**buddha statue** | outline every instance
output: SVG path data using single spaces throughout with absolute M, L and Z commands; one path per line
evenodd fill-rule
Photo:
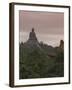
M 37 42 L 37 38 L 36 35 L 34 31 L 34 28 L 32 28 L 32 30 L 29 35 L 29 40 L 36 40 Z

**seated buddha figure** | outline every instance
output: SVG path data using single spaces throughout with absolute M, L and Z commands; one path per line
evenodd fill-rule
M 29 35 L 29 39 L 32 40 L 37 40 L 36 33 L 35 35 L 34 28 L 32 28 L 32 30 Z

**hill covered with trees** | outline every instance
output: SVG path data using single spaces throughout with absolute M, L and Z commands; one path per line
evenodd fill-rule
M 38 42 L 38 40 L 34 31 L 34 30 L 33 28 L 31 33 L 30 31 L 29 38 L 26 42 L 23 43 L 23 42 L 20 43 L 19 48 L 19 78 L 22 79 L 37 78 L 46 78 L 50 77 L 48 78 L 53 77 L 63 77 L 64 75 L 64 52 L 63 45 L 64 43 L 62 39 L 60 42 L 60 46 L 56 47 L 53 47 L 43 43 Z

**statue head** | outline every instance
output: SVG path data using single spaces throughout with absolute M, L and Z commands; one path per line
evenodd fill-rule
M 32 28 L 32 32 L 34 32 L 34 28 Z
M 62 40 L 60 40 L 60 44 L 64 44 L 64 41 Z

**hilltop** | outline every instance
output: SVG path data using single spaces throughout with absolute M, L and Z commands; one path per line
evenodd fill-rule
M 34 28 L 32 28 L 32 30 L 29 35 L 29 39 L 25 42 L 20 43 L 19 49 L 20 53 L 19 51 L 20 59 L 19 57 L 20 61 L 19 60 L 20 64 L 20 71 L 19 69 L 20 73 L 20 79 L 33 78 L 38 78 L 53 77 L 60 77 L 64 76 L 64 54 L 63 45 L 64 43 L 62 39 L 60 42 L 60 46 L 54 47 L 51 46 L 38 41 L 38 37 L 37 39 L 36 35 L 34 31 Z

